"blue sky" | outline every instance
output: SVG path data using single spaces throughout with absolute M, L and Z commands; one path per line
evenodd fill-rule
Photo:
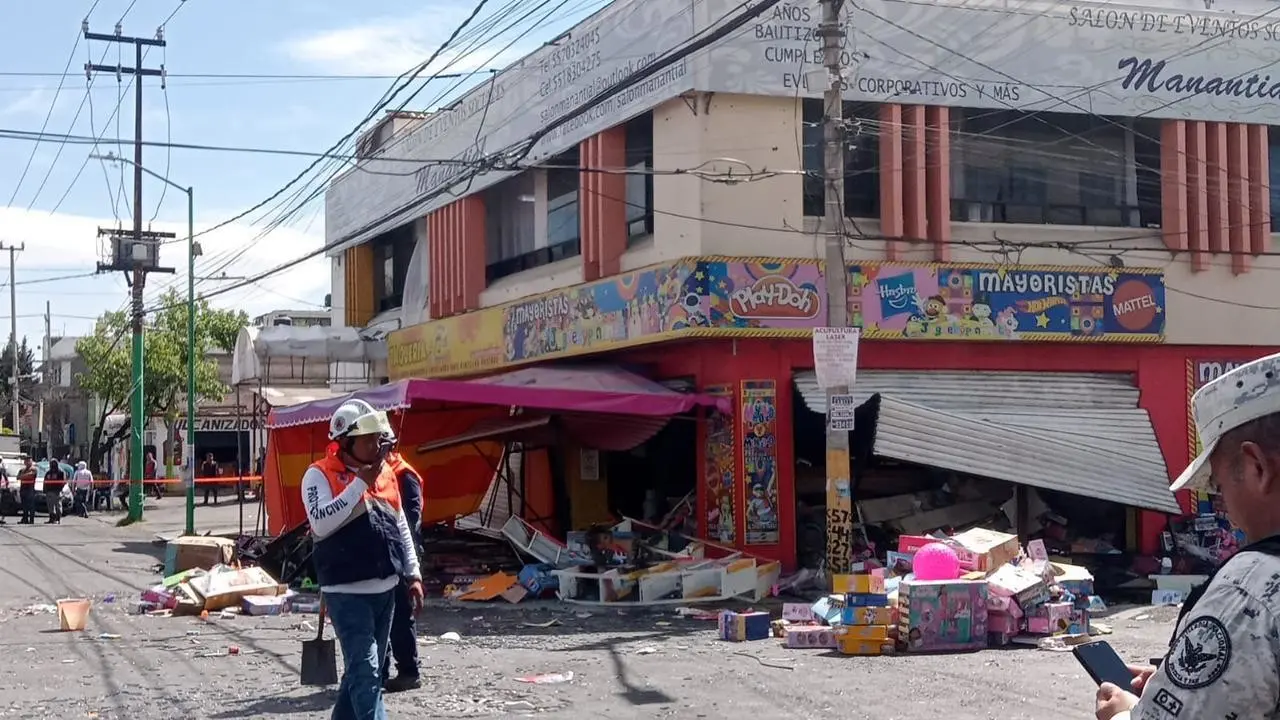
M 163 92 L 156 77 L 144 81 L 143 133 L 150 141 L 322 151 L 357 123 L 391 84 L 391 79 L 280 79 L 183 78 L 183 74 L 324 75 L 395 76 L 425 59 L 470 10 L 469 4 L 392 0 L 356 4 L 342 0 L 276 0 L 260 3 L 184 0 L 98 0 L 89 19 L 90 31 L 110 33 L 124 12 L 123 34 L 148 37 L 177 8 L 164 33 L 169 46 L 148 55 L 147 67 L 163 64 L 171 75 Z M 28 281 L 92 271 L 100 252 L 95 227 L 131 221 L 122 198 L 132 199 L 132 179 L 126 168 L 124 194 L 120 194 L 121 167 L 93 160 L 76 176 L 93 146 L 65 144 L 40 143 L 24 179 L 18 183 L 35 143 L 0 138 L 0 240 L 27 244 L 17 261 L 19 333 L 38 346 L 46 301 L 51 303 L 54 335 L 89 333 L 95 316 L 125 303 L 127 289 L 119 274 L 39 283 Z M 54 94 L 92 0 L 23 3 L 0 44 L 0 130 L 39 131 L 52 105 L 47 132 L 111 138 L 132 137 L 133 101 L 131 89 L 115 121 L 105 122 L 116 109 L 121 89 L 113 75 L 98 75 L 87 93 L 83 67 L 92 52 L 94 62 L 117 63 L 116 47 L 80 39 L 57 102 Z M 197 230 L 218 223 L 265 198 L 310 162 L 307 158 L 147 147 L 143 165 L 195 190 Z M 323 243 L 323 202 L 318 200 L 296 215 L 294 223 L 256 242 L 255 216 L 205 236 L 202 277 L 242 252 L 224 271 L 230 276 L 252 274 L 313 250 Z M 329 290 L 328 261 L 316 259 L 271 279 L 215 298 L 214 304 L 241 308 L 252 314 L 279 308 L 316 308 Z M 161 184 L 144 180 L 144 218 L 156 229 L 185 234 L 185 195 Z M 559 21 L 538 29 L 498 58 L 497 65 L 508 64 L 603 4 L 601 0 L 569 2 Z M 185 246 L 181 243 L 163 248 L 162 264 L 186 268 Z M 485 52 L 458 59 L 450 70 L 475 70 L 502 42 Z M 455 81 L 436 81 L 410 109 L 422 109 Z M 148 293 L 174 282 L 185 289 L 185 276 L 152 275 Z M 2 326 L 8 331 L 7 298 L 0 298 Z M 7 254 L 0 254 L 0 281 L 7 272 Z M 98 152 L 116 152 L 115 143 L 103 143 Z M 218 282 L 201 282 L 199 289 L 217 288 Z M 45 73 L 53 76 L 16 76 L 12 73 Z

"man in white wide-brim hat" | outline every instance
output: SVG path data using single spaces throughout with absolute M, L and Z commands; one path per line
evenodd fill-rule
M 1104 683 L 1097 691 L 1098 720 L 1163 720 L 1280 718 L 1280 353 L 1240 366 L 1198 390 L 1191 401 L 1203 450 L 1171 486 L 1171 490 L 1197 490 L 1220 494 L 1230 521 L 1244 533 L 1249 543 L 1186 597 L 1169 652 L 1158 668 L 1130 666 L 1135 676 L 1130 690 Z

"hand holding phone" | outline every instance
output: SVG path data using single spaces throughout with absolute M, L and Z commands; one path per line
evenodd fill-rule
M 1132 684 L 1135 674 L 1124 661 L 1106 641 L 1096 641 L 1076 646 L 1073 650 L 1073 654 L 1096 684 L 1111 683 L 1126 691 L 1132 691 Z

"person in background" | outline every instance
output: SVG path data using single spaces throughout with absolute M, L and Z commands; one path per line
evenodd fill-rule
M 221 475 L 221 470 L 212 453 L 207 453 L 200 467 L 200 478 L 205 479 L 203 504 L 208 505 L 210 502 L 210 496 L 212 495 L 214 505 L 218 504 L 218 489 L 217 482 L 211 480 L 217 478 Z
M 61 495 L 67 479 L 66 474 L 63 470 L 57 458 L 50 458 L 49 467 L 44 476 L 44 492 L 46 504 L 47 516 L 46 524 L 60 524 L 61 516 Z
M 164 490 L 163 483 L 159 482 L 158 473 L 158 464 L 156 459 L 154 453 L 148 452 L 146 456 L 144 468 L 144 477 L 147 485 L 144 489 L 150 494 L 158 500 L 162 499 L 164 495 Z
M 29 456 L 23 456 L 23 467 L 18 473 L 19 491 L 22 513 L 19 524 L 34 524 L 36 501 L 38 470 Z
M 314 541 L 312 562 L 329 616 L 342 649 L 345 668 L 331 719 L 387 720 L 380 672 L 388 647 L 396 590 L 403 577 L 409 584 L 409 598 L 417 610 L 423 598 L 420 569 L 411 529 L 403 511 L 397 478 L 385 459 L 396 440 L 386 414 L 375 410 L 363 400 L 351 399 L 337 409 L 331 419 L 325 456 L 310 466 L 302 477 L 301 491 Z
M 389 641 L 389 654 L 383 661 L 382 672 L 384 689 L 391 693 L 421 688 L 414 609 L 409 582 L 402 579 L 397 589 Z M 421 554 L 421 537 L 420 526 L 423 508 L 423 484 L 420 474 L 397 452 L 389 452 L 386 461 L 396 476 L 404 514 L 413 536 L 415 554 Z M 390 678 L 390 665 L 394 658 L 397 670 L 396 677 Z
M 77 463 L 73 478 L 74 499 L 73 513 L 81 517 L 88 517 L 88 509 L 93 486 L 93 473 L 87 469 L 87 462 L 81 461 Z
M 2 503 L 6 496 L 11 496 L 12 492 L 9 475 L 7 470 L 2 462 L 0 462 L 0 503 Z M 0 512 L 0 525 L 7 524 L 4 518 L 3 512 Z

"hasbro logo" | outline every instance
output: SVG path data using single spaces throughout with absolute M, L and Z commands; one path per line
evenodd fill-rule
M 918 306 L 917 294 L 914 282 L 914 275 L 911 271 L 900 275 L 884 278 L 879 278 L 877 282 L 877 293 L 880 300 L 881 316 L 885 318 L 906 313 L 914 313 Z

